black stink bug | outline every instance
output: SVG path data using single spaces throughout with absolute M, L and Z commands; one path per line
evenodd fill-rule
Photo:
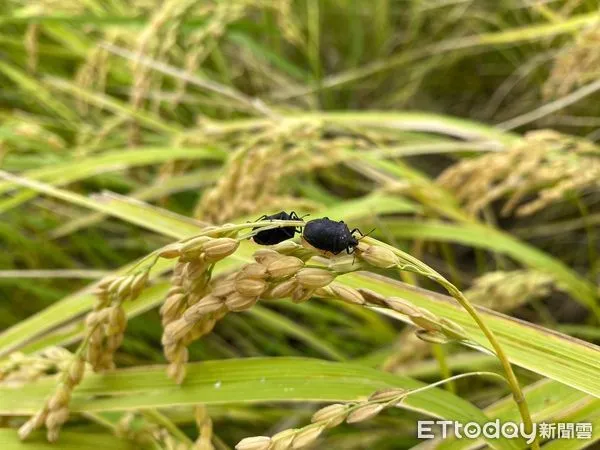
M 295 233 L 300 231 L 296 227 L 290 226 L 288 227 L 284 227 L 276 228 L 260 231 L 255 235 L 254 234 L 253 239 L 257 244 L 264 245 L 274 245 L 286 240 L 294 237 Z M 289 215 L 284 211 L 271 215 L 264 215 L 256 221 L 267 220 L 301 220 L 293 210 Z M 259 229 L 261 227 L 255 227 L 253 230 Z
M 302 237 L 308 244 L 316 249 L 336 255 L 345 250 L 349 254 L 353 253 L 354 249 L 359 243 L 358 239 L 352 234 L 358 232 L 361 236 L 364 234 L 357 229 L 350 231 L 347 225 L 342 221 L 333 221 L 326 217 L 318 219 L 312 220 L 306 223 Z

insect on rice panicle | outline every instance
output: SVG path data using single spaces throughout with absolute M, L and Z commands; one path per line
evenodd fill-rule
M 336 255 L 345 250 L 349 254 L 353 253 L 356 246 L 358 245 L 359 241 L 353 234 L 357 231 L 361 236 L 365 235 L 357 228 L 350 230 L 346 224 L 342 221 L 334 221 L 326 217 L 307 222 L 304 228 L 302 236 L 305 242 L 314 248 L 320 250 Z
M 292 226 L 288 226 L 260 231 L 255 235 L 253 237 L 254 242 L 260 245 L 275 245 L 285 240 L 293 238 L 296 232 L 300 232 L 299 228 Z M 271 215 L 263 215 L 256 221 L 267 220 L 301 220 L 301 218 L 293 211 L 288 214 L 284 211 Z M 259 229 L 261 227 L 255 227 L 253 230 Z

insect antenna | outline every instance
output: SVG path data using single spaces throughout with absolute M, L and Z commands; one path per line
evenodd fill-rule
M 358 232 L 359 233 L 361 237 L 360 237 L 361 239 L 370 235 L 377 229 L 375 228 L 374 228 L 367 233 L 365 234 L 363 234 L 361 230 L 357 228 L 355 228 L 349 233 L 353 234 L 356 232 Z

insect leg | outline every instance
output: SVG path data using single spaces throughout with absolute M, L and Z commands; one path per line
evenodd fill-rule
M 361 230 L 357 228 L 353 228 L 355 229 L 351 230 L 350 234 L 355 234 L 353 233 L 357 232 L 361 235 L 362 236 L 360 237 L 365 236 L 361 231 Z

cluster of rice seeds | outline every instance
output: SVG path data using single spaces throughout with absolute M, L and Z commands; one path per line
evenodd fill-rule
M 360 402 L 343 404 L 344 403 L 333 404 L 323 408 L 314 413 L 311 419 L 311 424 L 301 428 L 284 430 L 270 437 L 266 436 L 256 436 L 243 439 L 235 446 L 236 450 L 282 450 L 303 448 L 312 444 L 317 440 L 324 430 L 335 427 L 345 422 L 350 424 L 366 421 L 376 416 L 386 408 L 398 406 L 411 392 L 403 389 L 386 389 L 375 393 L 366 400 Z
M 417 327 L 417 336 L 424 341 L 434 343 L 446 343 L 450 341 L 468 341 L 467 332 L 459 325 L 447 319 L 438 317 L 427 310 L 418 307 L 403 299 L 394 297 L 386 297 L 370 290 L 361 288 L 355 289 L 333 281 L 335 276 L 358 269 L 362 261 L 379 268 L 395 268 L 406 267 L 405 262 L 401 260 L 399 256 L 387 248 L 375 245 L 369 245 L 361 242 L 355 250 L 359 262 L 358 266 L 355 262 L 348 264 L 342 259 L 332 261 L 328 268 L 331 278 L 330 282 L 314 289 L 310 295 L 341 300 L 351 304 L 367 306 L 377 306 L 391 309 L 404 315 Z M 315 269 L 321 271 L 326 269 Z
M 329 269 L 321 268 L 305 267 L 305 260 L 314 254 L 291 242 L 276 247 L 279 251 L 272 249 L 263 249 L 254 253 L 255 262 L 244 265 L 240 270 L 212 282 L 202 298 L 188 306 L 182 311 L 177 319 L 170 321 L 164 330 L 162 341 L 167 359 L 170 361 L 169 376 L 180 384 L 184 378 L 189 344 L 212 330 L 216 322 L 229 312 L 239 312 L 252 308 L 260 298 L 269 299 L 280 299 L 290 297 L 295 302 L 306 302 L 317 290 L 330 284 L 337 275 Z M 176 290 L 174 296 L 181 295 Z
M 345 137 L 328 140 L 322 140 L 323 128 L 321 124 L 303 123 L 301 124 L 267 127 L 257 134 L 244 140 L 228 162 L 225 168 L 225 172 L 215 187 L 206 192 L 197 206 L 195 216 L 214 223 L 221 223 L 236 217 L 263 211 L 270 205 L 287 205 L 288 210 L 290 204 L 301 204 L 300 200 L 282 196 L 280 183 L 286 176 L 332 166 L 345 159 L 345 150 L 361 140 Z M 306 201 L 306 210 L 311 210 L 320 206 Z
M 355 289 L 333 282 L 331 285 L 314 291 L 314 295 L 322 297 L 342 300 L 352 304 L 374 306 L 389 308 L 406 316 L 417 328 L 416 335 L 423 341 L 434 343 L 446 343 L 452 341 L 468 341 L 467 333 L 461 326 L 445 318 L 437 317 L 426 309 L 420 308 L 403 299 L 395 297 L 386 297 L 370 290 L 361 288 Z
M 67 350 L 60 347 L 50 347 L 39 354 L 33 355 L 26 355 L 19 352 L 11 353 L 5 362 L 0 366 L 0 384 L 25 383 L 33 382 L 42 376 L 52 371 L 64 371 L 71 360 L 72 354 Z
M 212 421 L 206 409 L 203 405 L 196 406 L 194 415 L 196 424 L 198 431 L 198 437 L 194 443 L 192 450 L 214 450 L 214 447 L 212 443 L 213 429 Z
M 324 139 L 324 125 L 316 123 L 299 123 L 292 125 L 267 125 L 259 131 L 253 130 L 253 134 L 241 133 L 236 137 L 220 133 L 208 124 L 199 140 L 205 143 L 207 136 L 211 136 L 222 144 L 224 140 L 229 140 L 228 145 L 237 149 L 224 167 L 224 174 L 213 188 L 204 193 L 195 210 L 195 216 L 209 222 L 220 223 L 238 217 L 263 211 L 272 207 L 289 210 L 289 205 L 302 204 L 301 200 L 282 195 L 280 181 L 291 175 L 332 166 L 347 159 L 346 149 L 367 146 L 364 138 L 345 135 Z M 304 210 L 314 210 L 320 206 L 311 202 L 305 202 Z M 187 138 L 191 142 L 198 139 L 192 132 Z
M 175 46 L 180 25 L 187 11 L 195 5 L 196 0 L 179 1 L 175 0 L 170 0 L 163 3 L 153 16 L 149 24 L 140 35 L 137 44 L 137 56 L 142 57 L 147 57 L 159 60 L 165 59 L 168 52 Z M 133 90 L 129 101 L 135 111 L 143 107 L 145 99 L 153 86 L 160 85 L 163 76 L 158 74 L 146 65 L 140 62 L 135 62 L 133 68 Z M 139 142 L 139 129 L 137 123 L 132 123 L 130 131 L 130 144 L 134 145 Z
M 187 345 L 213 329 L 215 322 L 225 315 L 227 310 L 214 303 L 207 300 L 209 293 L 209 283 L 212 265 L 235 252 L 239 245 L 239 240 L 227 237 L 214 238 L 207 236 L 199 236 L 162 251 L 159 255 L 166 258 L 179 258 L 172 277 L 172 285 L 167 294 L 166 300 L 160 310 L 163 327 L 162 343 L 165 356 L 169 362 L 168 373 L 170 377 L 179 383 L 183 381 L 185 374 L 185 365 L 188 359 Z
M 204 220 L 215 223 L 222 223 L 232 218 L 255 212 L 263 207 L 263 203 L 279 190 L 279 181 L 281 166 L 281 146 L 268 143 L 260 145 L 263 136 L 258 136 L 250 145 L 246 145 L 236 151 L 226 167 L 225 172 L 215 187 L 205 193 L 196 209 L 196 215 Z
M 600 27 L 595 25 L 577 34 L 574 42 L 562 49 L 555 57 L 552 66 L 549 76 L 542 88 L 542 94 L 546 100 L 567 95 L 570 92 L 579 87 L 597 79 L 597 75 L 600 70 Z
M 127 317 L 122 304 L 127 300 L 136 298 L 145 287 L 148 280 L 149 268 L 138 273 L 105 280 L 99 284 L 95 292 L 96 296 L 96 302 L 93 309 L 86 318 L 87 334 L 86 338 L 87 344 L 87 354 L 86 358 L 95 371 L 114 369 L 114 354 L 122 342 L 127 324 Z
M 450 167 L 441 174 L 438 181 L 441 185 L 453 191 L 470 212 L 475 214 L 493 202 L 504 197 L 509 197 L 501 212 L 505 216 L 514 212 L 521 216 L 531 215 L 564 198 L 566 192 L 576 192 L 597 186 L 600 178 L 600 153 L 598 147 L 589 141 L 547 130 L 529 132 L 525 138 L 508 151 L 484 155 L 476 158 L 464 160 Z M 537 195 L 530 200 L 531 193 Z
M 465 292 L 466 296 L 475 303 L 501 312 L 507 312 L 535 299 L 542 299 L 550 295 L 555 284 L 554 280 L 549 274 L 528 270 L 506 271 L 489 272 L 475 280 L 471 288 Z
M 361 149 L 368 148 L 363 138 L 357 137 L 353 137 L 343 136 L 332 139 L 324 139 L 320 136 L 323 132 L 321 127 L 313 126 L 313 128 L 307 130 L 303 141 L 299 141 L 290 151 L 285 154 L 284 167 L 282 171 L 282 176 L 287 176 L 300 173 L 309 173 L 313 171 L 330 167 L 348 160 L 347 149 Z
M 247 6 L 242 2 L 231 3 L 227 2 L 218 2 L 214 7 L 214 11 L 203 27 L 193 31 L 183 38 L 184 59 L 183 64 L 183 69 L 186 73 L 191 75 L 195 73 L 217 44 L 218 39 L 222 36 L 229 24 L 237 20 L 243 16 Z M 181 77 L 176 80 L 175 92 L 172 107 L 175 107 L 182 99 L 186 91 L 187 81 Z
M 110 54 L 105 48 L 98 46 L 88 52 L 85 61 L 76 72 L 75 77 L 75 83 L 84 90 L 93 90 L 97 92 L 105 92 L 107 78 L 110 69 L 109 58 Z M 114 30 L 108 30 L 103 39 L 104 43 L 112 45 L 117 43 L 122 33 Z M 79 112 L 85 115 L 88 111 L 88 102 L 76 96 L 76 105 Z
M 277 12 L 277 17 L 278 27 L 284 39 L 299 48 L 305 48 L 307 44 L 303 27 L 299 22 L 297 15 L 293 11 L 293 0 L 281 0 L 273 5 Z
M 54 393 L 41 409 L 19 428 L 18 432 L 20 439 L 25 439 L 29 436 L 31 432 L 45 425 L 47 429 L 47 440 L 54 443 L 58 438 L 61 426 L 66 422 L 69 416 L 69 405 L 72 393 L 74 389 L 82 380 L 85 369 L 85 362 L 79 353 L 71 356 L 68 363 L 60 375 L 60 381 Z

